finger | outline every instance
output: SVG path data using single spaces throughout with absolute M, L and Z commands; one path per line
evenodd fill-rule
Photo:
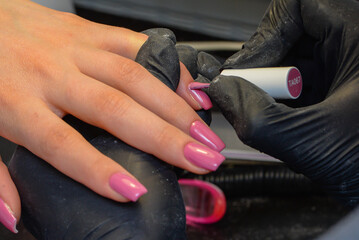
M 103 50 L 109 51 L 130 59 L 134 60 L 136 57 L 138 52 L 142 46 L 149 37 L 145 34 L 136 32 L 125 28 L 117 27 L 110 26 L 96 23 L 94 31 L 97 31 L 95 38 L 99 48 Z
M 8 229 L 14 233 L 18 232 L 16 228 L 17 223 L 20 218 L 21 212 L 20 198 L 14 183 L 13 182 L 6 166 L 2 161 L 0 156 L 0 222 Z
M 197 89 L 193 89 L 193 78 L 198 78 L 198 73 L 202 74 L 201 69 L 207 67 L 202 67 L 202 65 L 208 66 L 207 62 L 204 61 L 198 62 L 198 58 L 203 59 L 200 54 L 198 54 L 197 50 L 190 46 L 184 45 L 176 45 L 176 49 L 180 60 L 180 81 L 178 87 L 176 91 L 179 96 L 186 100 L 186 102 L 196 110 L 204 109 L 207 110 L 213 106 L 208 96 L 203 92 Z M 221 65 L 222 64 L 218 63 L 218 70 Z
M 142 106 L 148 109 L 169 123 L 175 126 L 184 132 L 190 135 L 191 125 L 197 121 L 201 121 L 200 117 L 194 111 L 183 99 L 172 91 L 164 84 L 152 75 L 144 68 L 137 63 L 117 55 L 99 50 L 90 50 L 88 51 L 81 51 L 78 55 L 77 64 L 82 72 L 87 75 L 119 90 L 129 96 Z M 210 102 L 209 98 L 207 103 L 207 107 Z M 106 71 L 102 68 L 106 65 Z M 187 81 L 191 81 L 189 75 Z M 187 88 L 183 85 L 182 89 Z M 188 91 L 186 90 L 188 99 Z
M 131 59 L 135 59 L 139 50 L 147 39 L 147 35 L 140 33 L 134 32 L 126 29 L 103 26 L 110 31 L 104 34 L 102 39 L 103 43 L 101 48 Z M 188 104 L 196 110 L 203 108 L 208 109 L 212 107 L 209 97 L 202 93 L 193 94 L 188 87 L 189 82 L 193 78 L 189 78 L 187 69 L 182 64 L 181 69 L 181 76 L 180 78 L 183 82 L 178 93 L 186 100 Z M 153 35 L 153 34 L 166 37 L 172 41 L 175 42 L 174 34 L 166 29 L 152 29 L 146 32 L 149 35 Z M 119 38 L 121 40 L 119 43 Z
M 207 94 L 199 89 L 195 88 L 194 81 L 191 75 L 183 63 L 180 63 L 180 69 L 181 71 L 180 80 L 176 93 L 184 99 L 193 109 L 198 110 L 202 109 L 202 108 L 206 110 L 210 109 L 213 106 L 211 101 Z
M 132 201 L 136 201 L 139 197 L 147 192 L 146 188 L 140 183 L 129 173 L 118 164 L 101 153 L 87 142 L 80 134 L 47 108 L 45 104 L 39 100 L 28 98 L 29 101 L 17 106 L 18 111 L 13 119 L 12 124 L 19 126 L 17 130 L 9 134 L 13 141 L 28 148 L 33 153 L 46 161 L 58 170 L 73 179 L 79 182 L 101 195 L 108 198 L 121 202 Z
M 221 63 L 213 56 L 205 52 L 200 52 L 198 55 L 197 65 L 198 73 L 203 76 L 210 80 L 212 80 L 217 76 L 220 74 Z
M 266 13 L 255 34 L 243 45 L 243 49 L 227 59 L 223 66 L 225 68 L 240 68 L 265 67 L 278 65 L 283 58 L 303 33 L 303 27 L 300 8 L 300 1 L 272 1 Z
M 177 42 L 175 34 L 170 29 L 164 28 L 150 28 L 152 29 L 148 29 L 141 32 L 145 34 L 148 36 L 159 36 L 163 38 L 166 38 L 172 41 L 174 45 Z
M 206 165 L 198 165 L 186 157 L 184 151 L 188 143 L 196 143 L 196 141 L 179 129 L 170 124 L 152 112 L 142 106 L 125 94 L 100 82 L 87 77 L 88 76 L 77 74 L 75 83 L 65 89 L 60 87 L 52 94 L 59 94 L 53 100 L 67 112 L 90 124 L 97 126 L 111 133 L 130 145 L 145 152 L 149 153 L 171 164 L 193 172 L 200 173 L 208 172 L 211 168 L 207 170 Z M 214 139 L 209 129 L 199 121 L 195 121 L 191 130 L 195 136 L 200 135 L 204 132 L 205 137 Z M 211 164 L 217 165 L 218 159 L 212 160 L 207 158 L 208 162 L 204 161 L 212 166 Z M 212 150 L 203 146 L 204 151 L 212 154 Z M 160 95 L 156 97 L 163 99 Z M 71 94 L 72 91 L 77 94 Z

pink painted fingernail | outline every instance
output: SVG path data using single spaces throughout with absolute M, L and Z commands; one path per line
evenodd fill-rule
M 189 89 L 192 90 L 199 90 L 204 88 L 208 88 L 210 84 L 211 83 L 203 83 L 197 82 L 193 82 L 189 84 Z
M 201 89 L 209 86 L 209 84 L 205 83 L 201 83 L 193 82 L 189 84 L 190 93 L 193 98 L 198 102 L 203 109 L 207 110 L 211 108 L 213 106 L 211 101 L 208 95 L 204 92 L 199 89 Z
M 18 233 L 18 231 L 16 228 L 17 220 L 14 215 L 12 211 L 8 205 L 0 198 L 0 222 L 8 229 L 12 232 L 14 233 Z
M 114 173 L 110 178 L 109 183 L 112 189 L 114 190 L 118 193 L 134 202 L 136 202 L 138 199 L 140 197 L 146 193 L 147 193 L 147 189 L 139 182 L 135 179 L 129 176 L 122 173 Z
M 218 152 L 222 151 L 225 147 L 225 145 L 223 141 L 206 125 L 200 121 L 196 121 L 194 122 L 193 122 L 190 128 L 190 134 L 193 138 L 202 143 L 206 145 L 212 149 Z
M 225 159 L 225 157 L 216 151 L 210 149 L 204 146 L 200 145 L 196 143 L 189 143 L 185 146 L 184 151 L 184 155 L 186 159 L 194 164 L 199 167 L 206 169 L 206 170 L 215 171 Z

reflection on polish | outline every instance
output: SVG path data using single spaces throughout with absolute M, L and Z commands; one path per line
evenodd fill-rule
M 211 101 L 208 95 L 204 92 L 198 89 L 201 89 L 209 86 L 209 83 L 203 83 L 193 82 L 189 84 L 190 93 L 193 98 L 198 102 L 203 109 L 207 110 L 211 108 L 213 106 Z
M 216 151 L 210 149 L 206 147 L 196 143 L 189 143 L 185 146 L 184 151 L 184 155 L 187 160 L 191 162 L 195 165 L 199 167 L 207 170 L 214 171 L 218 168 L 225 159 L 225 157 Z
M 222 151 L 225 147 L 225 145 L 223 141 L 206 125 L 200 121 L 196 121 L 192 123 L 190 130 L 190 134 L 193 138 L 202 143 L 206 145 L 212 149 L 218 152 Z
M 14 233 L 18 233 L 18 231 L 16 228 L 17 220 L 14 215 L 12 211 L 8 205 L 0 198 L 0 222 L 8 229 L 12 232 Z
M 147 193 L 147 189 L 139 182 L 135 179 L 125 174 L 121 173 L 114 173 L 110 178 L 109 185 L 110 183 L 111 188 L 117 192 L 118 193 L 134 202 L 136 202 L 138 199 L 140 197 L 146 193 Z
M 193 82 L 189 84 L 189 89 L 192 90 L 199 90 L 204 88 L 208 88 L 210 85 L 210 83 L 203 83 L 197 82 Z

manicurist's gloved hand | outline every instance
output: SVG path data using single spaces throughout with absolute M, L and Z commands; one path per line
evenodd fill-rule
M 359 101 L 359 1 L 351 0 L 273 0 L 257 31 L 240 51 L 226 61 L 222 68 L 243 68 L 264 67 L 284 65 L 288 66 L 293 65 L 299 68 L 303 76 L 304 87 L 302 107 L 292 108 L 278 102 L 254 85 L 241 78 L 220 76 L 214 79 L 208 91 L 212 100 L 217 103 L 227 119 L 232 124 L 241 140 L 245 143 L 285 162 L 293 169 L 304 174 L 315 182 L 319 184 L 329 193 L 351 204 L 357 204 L 359 200 L 359 109 L 357 105 Z
M 216 169 L 224 157 L 217 152 L 222 148 L 220 140 L 208 128 L 194 110 L 200 109 L 201 105 L 192 96 L 188 84 L 193 81 L 189 73 L 176 57 L 164 50 L 163 54 L 171 56 L 158 58 L 160 62 L 153 62 L 161 67 L 167 59 L 177 66 L 171 69 L 178 74 L 165 76 L 180 86 L 174 89 L 177 94 L 168 88 L 168 83 L 163 84 L 144 62 L 153 55 L 150 50 L 152 37 L 121 28 L 112 27 L 90 22 L 74 15 L 55 11 L 25 0 L 0 1 L 0 107 L 0 135 L 26 148 L 61 172 L 99 194 L 113 200 L 122 202 L 135 201 L 148 190 L 119 164 L 103 154 L 86 141 L 84 137 L 62 119 L 65 115 L 70 114 L 85 122 L 103 129 L 135 148 L 151 154 L 168 163 L 196 173 L 202 174 Z M 6 169 L 3 165 L 0 169 L 0 222 L 15 232 L 15 225 L 20 216 L 20 200 L 16 189 Z M 164 72 L 159 68 L 156 72 Z

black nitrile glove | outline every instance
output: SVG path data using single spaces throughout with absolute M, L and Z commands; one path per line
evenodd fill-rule
M 179 58 L 175 46 L 176 42 L 176 38 L 172 31 L 162 28 L 158 28 L 154 29 L 150 29 L 143 32 L 145 34 L 149 36 L 147 40 L 140 49 L 135 60 L 137 62 L 147 69 L 151 74 L 160 80 L 164 83 L 170 88 L 174 91 L 176 91 L 180 78 L 180 69 Z
M 189 71 L 194 79 L 198 78 L 193 75 L 194 71 L 192 71 L 193 67 L 192 65 L 197 63 L 197 52 L 195 49 L 185 46 L 184 45 L 186 54 L 184 56 L 182 50 L 176 46 L 176 38 L 174 34 L 171 30 L 163 28 L 156 28 L 143 31 L 149 37 L 142 47 L 141 47 L 135 61 L 144 67 L 154 76 L 159 79 L 174 91 L 176 91 L 180 78 L 180 66 L 179 61 L 182 61 Z M 211 119 L 210 111 L 203 110 L 196 111 L 203 121 L 210 125 Z M 190 54 L 187 53 L 188 49 L 190 49 Z M 197 75 L 197 68 L 196 73 Z
M 84 186 L 64 175 L 22 147 L 18 147 L 9 165 L 9 170 L 19 192 L 22 202 L 22 217 L 25 225 L 37 239 L 62 239 L 77 240 L 104 239 L 108 240 L 131 239 L 151 239 L 156 240 L 165 239 L 186 239 L 185 228 L 185 209 L 181 193 L 173 167 L 149 154 L 140 151 L 131 147 L 102 130 L 89 125 L 71 116 L 67 116 L 65 120 L 88 140 L 97 149 L 118 163 L 134 175 L 148 189 L 148 193 L 143 196 L 135 203 L 119 203 L 105 198 L 93 192 Z M 162 34 L 171 32 L 160 30 L 149 30 L 150 36 L 139 52 L 136 60 L 160 80 L 173 90 L 177 88 L 180 71 L 178 57 L 171 34 L 163 37 L 157 35 L 156 31 Z
M 188 70 L 191 74 L 194 79 L 196 79 L 199 77 L 205 78 L 207 80 L 200 80 L 200 82 L 208 82 L 218 75 L 219 75 L 220 71 L 221 64 L 216 58 L 209 54 L 204 52 L 199 52 L 191 46 L 185 45 L 177 45 L 176 47 L 179 57 L 180 61 L 186 66 Z
M 354 205 L 359 202 L 359 110 L 356 105 L 359 101 L 359 0 L 273 0 L 257 31 L 238 53 L 228 59 L 222 67 L 227 68 L 247 68 L 286 65 L 293 65 L 299 68 L 303 76 L 303 82 L 307 83 L 304 94 L 305 100 L 302 108 L 292 108 L 277 102 L 259 88 L 241 78 L 220 76 L 214 79 L 208 91 L 211 98 L 220 108 L 229 122 L 233 125 L 240 139 L 245 143 L 285 162 L 294 170 L 302 173 L 323 187 L 328 193 Z
M 204 52 L 199 52 L 191 46 L 185 45 L 177 45 L 176 47 L 180 60 L 186 67 L 195 81 L 203 83 L 209 83 L 211 79 L 218 75 L 221 64 L 218 60 L 211 55 Z M 210 110 L 205 110 L 201 109 L 203 110 L 196 111 L 199 116 L 209 125 L 210 125 L 212 119 Z

